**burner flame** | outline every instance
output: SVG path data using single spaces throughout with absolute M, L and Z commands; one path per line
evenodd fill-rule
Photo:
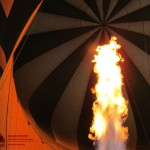
M 92 93 L 95 95 L 96 99 L 93 104 L 93 119 L 92 124 L 90 128 L 90 132 L 88 136 L 89 138 L 90 139 L 96 141 L 93 143 L 99 143 L 98 149 L 101 150 L 122 150 L 126 149 L 126 145 L 125 144 L 128 137 L 128 129 L 127 127 L 123 127 L 123 124 L 127 118 L 128 114 L 127 101 L 123 96 L 122 92 L 122 88 L 123 82 L 122 83 L 123 76 L 121 73 L 121 69 L 119 65 L 120 61 L 124 61 L 120 54 L 118 52 L 121 46 L 116 42 L 117 38 L 116 37 L 112 37 L 109 44 L 100 46 L 97 47 L 96 52 L 97 53 L 94 57 L 93 63 L 94 62 L 95 63 L 94 67 L 94 71 L 97 77 L 97 83 L 92 89 Z

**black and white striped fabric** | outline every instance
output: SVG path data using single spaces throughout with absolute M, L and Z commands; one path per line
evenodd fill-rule
M 6 63 L 8 60 L 17 41 L 21 33 L 29 18 L 32 14 L 34 10 L 35 10 L 37 6 L 41 1 L 41 0 L 30 1 L 30 0 L 23 1 L 15 0 L 2 0 L 0 3 L 0 76 L 1 76 L 3 72 L 5 67 L 4 64 L 6 65 Z M 4 53 L 4 55 L 1 54 Z
M 125 60 L 121 67 L 124 77 L 125 87 L 131 108 L 129 116 L 133 114 L 133 118 L 127 123 L 134 128 L 129 128 L 130 137 L 129 135 L 128 147 L 137 146 L 137 150 L 141 147 L 150 148 L 150 118 L 149 114 L 150 110 L 150 38 L 150 0 L 45 0 L 22 42 L 15 53 L 14 73 L 18 96 L 25 110 L 31 118 L 31 124 L 35 121 L 36 125 L 52 139 L 56 141 L 64 150 L 68 149 L 75 150 L 94 150 L 92 142 L 88 138 L 88 133 L 92 118 L 92 106 L 94 99 L 90 89 L 95 85 L 96 79 L 92 69 L 93 65 L 91 61 L 95 52 L 97 45 L 106 43 L 110 39 L 111 35 L 117 36 L 118 40 L 122 47 L 120 52 Z M 20 18 L 15 19 L 16 15 L 12 15 L 12 21 L 20 22 Z M 10 43 L 8 50 L 6 54 L 7 58 L 10 54 L 10 48 L 13 45 Z M 137 136 L 137 140 L 132 137 L 132 130 Z M 28 5 L 32 5 L 31 0 Z M 18 30 L 17 26 L 14 30 Z

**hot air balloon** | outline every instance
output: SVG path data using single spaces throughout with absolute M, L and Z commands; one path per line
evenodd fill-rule
M 121 65 L 124 81 L 123 91 L 124 95 L 128 101 L 128 105 L 129 109 L 127 121 L 124 123 L 128 126 L 129 136 L 127 143 L 127 149 L 139 150 L 150 149 L 150 119 L 149 115 L 150 101 L 150 51 L 149 39 L 150 32 L 149 28 L 150 22 L 150 1 L 148 0 L 95 0 L 50 0 L 52 1 L 44 0 L 27 32 L 14 52 L 13 69 L 13 76 L 14 84 L 13 88 L 16 88 L 16 92 L 19 103 L 25 115 L 25 119 L 41 140 L 48 145 L 50 150 L 92 150 L 95 148 L 92 141 L 88 137 L 89 130 L 92 119 L 92 106 L 94 99 L 91 89 L 96 84 L 96 78 L 93 72 L 93 65 L 91 62 L 94 56 L 95 50 L 97 46 L 108 42 L 112 35 L 116 36 L 121 48 L 120 52 L 125 61 Z M 6 56 L 7 66 L 11 55 L 11 51 L 7 52 L 4 47 L 4 52 Z M 8 48 L 12 49 L 14 45 L 15 41 L 9 43 L 6 41 Z M 20 24 L 21 20 L 19 18 L 14 24 Z M 28 2 L 28 6 L 33 6 L 34 2 Z M 21 9 L 15 12 L 22 13 Z M 15 13 L 11 16 L 15 17 Z M 12 18 L 12 21 L 16 19 Z M 37 149 L 42 146 L 40 145 Z

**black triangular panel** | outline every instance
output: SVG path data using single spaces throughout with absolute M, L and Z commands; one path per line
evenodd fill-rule
M 110 0 L 103 0 L 103 21 L 104 23 L 107 15 L 107 14 L 110 2 Z
M 19 1 L 14 1 L 14 3 L 13 4 L 7 20 L 7 25 L 4 27 L 6 28 L 5 35 L 4 46 L 2 45 L 3 48 L 5 52 L 6 57 L 7 61 L 9 57 L 16 42 L 20 34 L 28 20 L 31 15 L 37 6 L 40 2 L 42 0 L 36 0 L 32 1 L 28 0 L 22 1 L 17 0 Z
M 10 30 L 8 27 L 7 17 L 6 16 L 2 6 L 0 2 L 0 43 L 6 55 L 8 54 L 9 56 L 9 51 L 7 49 L 8 46 L 11 45 L 12 45 L 12 41 L 10 41 L 14 39 L 11 39 L 12 38 Z M 8 40 L 9 37 L 10 39 Z
M 0 78 L 3 72 L 3 70 L 0 66 Z
M 100 22 L 102 22 L 100 15 L 100 13 L 97 5 L 95 1 L 96 0 L 85 0 L 85 1 L 88 5 L 98 18 L 99 18 Z
M 0 42 L 2 46 L 4 42 L 4 40 L 6 29 L 7 18 L 6 17 L 2 6 L 0 2 Z

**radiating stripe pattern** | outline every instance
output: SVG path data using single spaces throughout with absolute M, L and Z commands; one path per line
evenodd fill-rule
M 93 142 L 88 139 L 88 134 L 92 119 L 92 104 L 94 100 L 91 89 L 97 80 L 93 71 L 93 65 L 91 61 L 93 58 L 94 52 L 97 45 L 107 43 L 112 34 L 118 37 L 118 42 L 122 47 L 120 53 L 125 60 L 121 66 L 124 77 L 124 92 L 129 101 L 130 108 L 127 123 L 129 127 L 129 139 L 127 143 L 128 147 L 140 149 L 140 147 L 150 148 L 150 115 L 149 117 L 150 99 L 150 32 L 149 28 L 150 22 L 150 1 L 148 0 L 97 0 L 45 0 L 36 17 L 15 53 L 14 76 L 18 96 L 23 107 L 27 113 L 32 119 L 30 120 L 31 124 L 35 121 L 37 127 L 42 129 L 50 138 L 54 139 L 59 146 L 64 149 L 94 150 Z

